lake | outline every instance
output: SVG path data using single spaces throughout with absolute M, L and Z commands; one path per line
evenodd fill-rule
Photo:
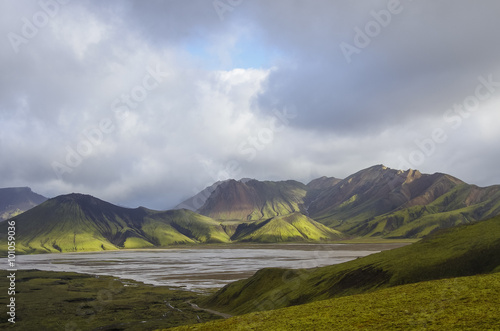
M 296 268 L 310 268 L 341 263 L 381 251 L 402 246 L 406 244 L 239 244 L 230 246 L 225 245 L 176 248 L 168 249 L 136 250 L 107 251 L 103 252 L 24 255 L 17 255 L 17 269 L 36 269 L 50 271 L 63 271 L 113 276 L 124 279 L 131 279 L 148 284 L 180 287 L 188 290 L 201 291 L 211 288 L 221 287 L 230 282 L 252 276 L 257 270 L 267 267 Z M 5 258 L 0 260 L 0 266 L 8 265 Z

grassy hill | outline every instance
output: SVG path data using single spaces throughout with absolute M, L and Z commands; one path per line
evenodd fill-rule
M 298 212 L 283 216 L 279 216 L 266 220 L 243 224 L 239 225 L 231 239 L 243 242 L 263 242 L 267 243 L 272 242 L 307 241 L 317 241 L 338 239 L 342 237 L 342 234 L 319 223 Z
M 18 253 L 37 253 L 112 250 L 123 248 L 143 248 L 176 244 L 204 242 L 230 242 L 229 237 L 219 223 L 209 218 L 187 210 L 180 210 L 164 212 L 159 212 L 141 208 L 131 209 L 119 207 L 87 195 L 71 194 L 52 199 L 12 219 L 16 224 L 16 248 Z M 7 223 L 1 223 L 0 228 L 5 237 Z
M 212 331 L 229 330 L 233 331 L 246 330 L 397 330 L 500 330 L 500 320 L 498 316 L 498 308 L 500 304 L 500 273 L 430 281 L 394 287 L 366 294 L 361 294 L 315 302 L 298 306 L 262 312 L 258 312 L 202 324 L 189 325 L 168 329 L 174 331 L 195 330 Z
M 276 269 L 272 268 L 260 270 L 250 278 L 229 284 L 205 300 L 200 304 L 222 311 L 238 314 L 279 308 L 307 303 L 337 297 L 368 292 L 378 289 L 430 280 L 479 274 L 500 271 L 500 216 L 489 220 L 451 228 L 434 234 L 412 245 L 379 253 L 341 264 L 306 270 Z

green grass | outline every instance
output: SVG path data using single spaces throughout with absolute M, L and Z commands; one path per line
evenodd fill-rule
M 368 292 L 383 288 L 429 280 L 453 277 L 474 275 L 496 271 L 500 268 L 500 216 L 490 220 L 478 222 L 470 225 L 451 228 L 435 234 L 411 245 L 375 254 L 344 263 L 320 268 L 297 270 L 268 268 L 260 270 L 252 277 L 229 284 L 210 297 L 202 300 L 200 304 L 235 314 L 280 308 L 330 298 Z
M 0 317 L 0 329 L 11 330 L 90 330 L 98 328 L 102 330 L 122 330 L 126 331 L 151 330 L 169 326 L 174 326 L 213 320 L 219 318 L 212 314 L 194 309 L 186 302 L 197 298 L 198 294 L 192 292 L 177 290 L 172 290 L 166 287 L 146 285 L 142 283 L 128 280 L 119 280 L 113 277 L 102 276 L 98 277 L 84 274 L 30 270 L 19 270 L 16 274 L 16 321 L 15 326 L 7 321 L 6 306 L 9 299 L 7 292 L 8 285 L 5 271 L 0 271 L 0 303 L 3 308 Z
M 315 221 L 300 213 L 293 213 L 288 215 L 275 217 L 264 221 L 259 221 L 241 226 L 240 231 L 236 230 L 233 239 L 244 242 L 250 241 L 255 242 L 269 243 L 278 242 L 305 241 L 322 241 L 336 239 L 342 237 L 342 234 L 335 230 L 329 228 Z
M 378 330 L 500 330 L 500 318 L 498 308 L 500 304 L 500 273 L 495 274 L 438 280 L 400 286 L 365 294 L 354 295 L 275 310 L 238 316 L 229 319 L 210 322 L 204 324 L 184 326 L 170 329 L 179 331 L 190 330 L 218 331 L 225 330 Z

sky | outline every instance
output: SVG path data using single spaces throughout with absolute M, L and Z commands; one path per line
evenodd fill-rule
M 493 0 L 474 1 L 452 0 L 431 1 L 251 0 L 106 0 L 0 0 L 0 187 L 29 186 L 36 192 L 49 197 L 75 192 L 89 194 L 121 206 L 169 209 L 218 180 L 248 178 L 263 180 L 297 180 L 305 183 L 320 176 L 344 177 L 379 163 L 394 169 L 417 169 L 424 173 L 444 172 L 481 187 L 500 183 L 499 163 L 500 83 L 500 2 Z

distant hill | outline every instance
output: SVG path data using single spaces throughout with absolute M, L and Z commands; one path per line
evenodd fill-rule
M 20 253 L 39 253 L 114 250 L 124 248 L 141 248 L 164 247 L 170 245 L 206 243 L 227 243 L 235 241 L 256 242 L 314 241 L 337 239 L 343 235 L 338 232 L 318 223 L 299 213 L 259 221 L 245 222 L 218 221 L 188 210 L 155 211 L 141 207 L 133 209 L 120 207 L 88 195 L 78 194 L 69 194 L 51 199 L 12 219 L 16 224 L 16 250 Z M 1 242 L 5 240 L 7 223 L 0 223 Z
M 203 206 L 197 210 L 201 214 L 215 219 L 244 221 L 263 220 L 278 216 L 286 215 L 297 212 L 304 212 L 304 198 L 307 193 L 307 186 L 294 180 L 277 182 L 250 180 L 244 181 L 228 180 L 218 186 L 208 198 Z
M 341 264 L 311 269 L 300 270 L 269 268 L 259 270 L 252 277 L 229 284 L 203 301 L 203 305 L 222 311 L 239 314 L 255 311 L 274 309 L 343 296 L 369 292 L 383 288 L 431 280 L 500 272 L 500 216 L 492 219 L 455 227 L 438 232 L 414 244 L 400 248 L 371 255 Z
M 47 198 L 41 195 L 35 193 L 28 187 L 17 187 L 15 188 L 0 188 L 0 221 L 2 221 L 18 215 L 40 204 L 47 200 Z

